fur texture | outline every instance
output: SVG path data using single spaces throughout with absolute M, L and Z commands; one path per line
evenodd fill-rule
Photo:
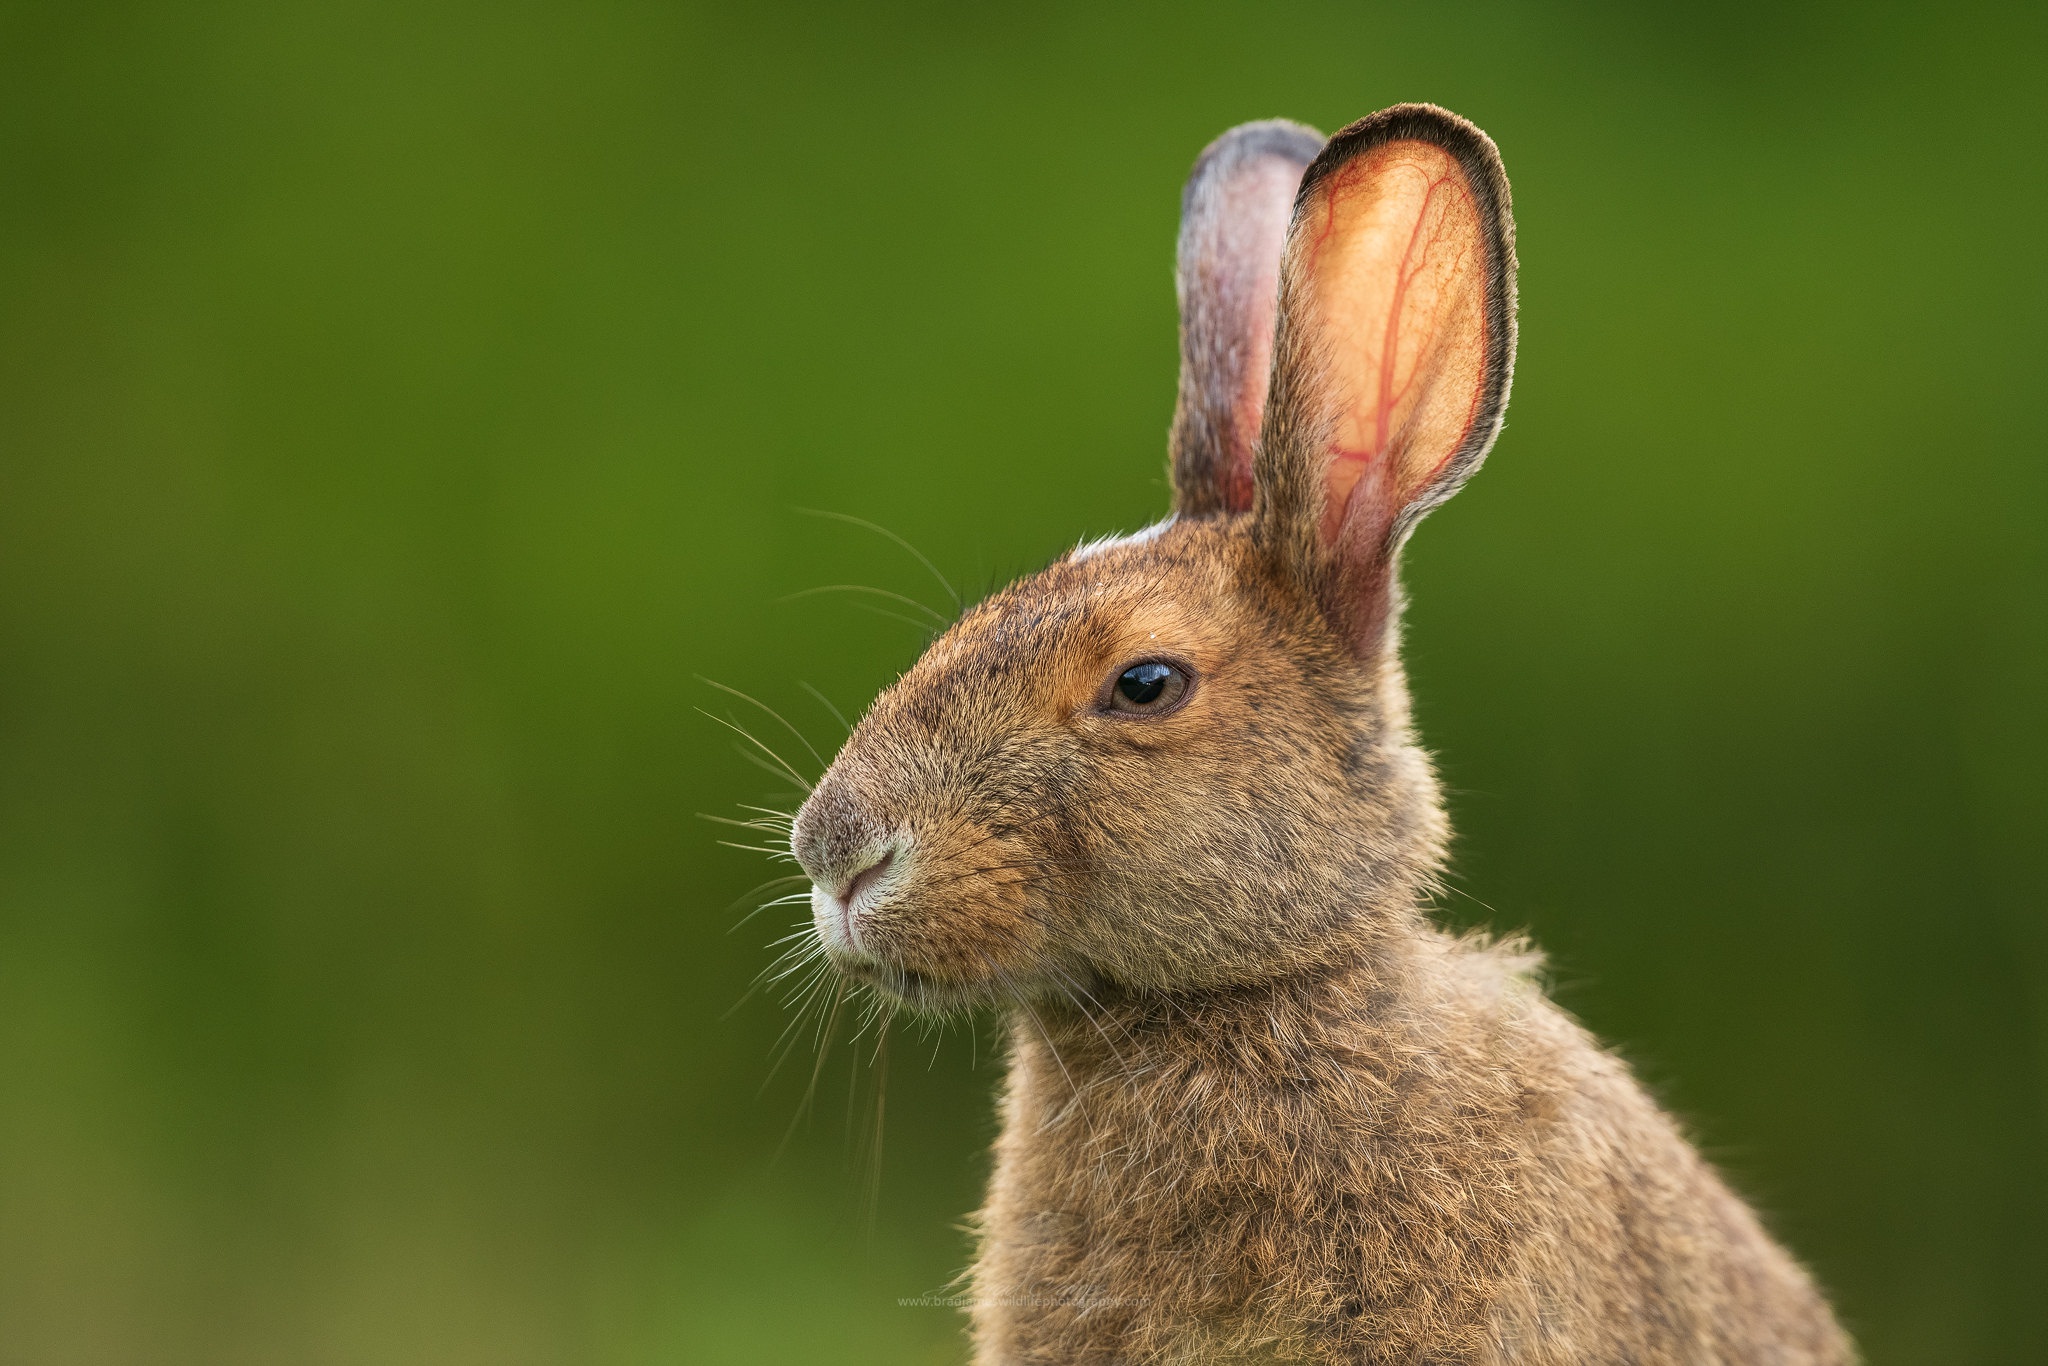
M 890 996 L 930 1011 L 993 1003 L 1012 1020 L 1001 1128 L 973 1273 L 976 1358 L 983 1363 L 1163 1362 L 1842 1363 L 1852 1354 L 1820 1294 L 1614 1058 L 1542 995 L 1526 947 L 1444 935 L 1426 917 L 1448 832 L 1431 766 L 1413 738 L 1398 651 L 1397 553 L 1410 528 L 1476 468 L 1498 427 L 1512 359 L 1513 255 L 1504 175 L 1485 135 L 1440 110 L 1409 105 L 1344 129 L 1314 161 L 1293 200 L 1250 510 L 1238 511 L 1215 421 L 1195 425 L 1198 459 L 1176 444 L 1176 518 L 1144 537 L 1091 545 L 976 606 L 870 709 L 797 818 L 792 847 L 812 879 L 816 933 L 840 970 Z M 1121 706 L 1114 690 L 1134 660 L 1168 664 L 1189 684 L 1153 712 Z M 1244 308 L 1194 309 L 1200 327 L 1248 327 Z M 1196 335 L 1192 354 L 1229 355 L 1226 345 Z

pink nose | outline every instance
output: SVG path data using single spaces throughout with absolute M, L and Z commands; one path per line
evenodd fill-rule
M 850 908 L 864 890 L 874 885 L 893 863 L 896 856 L 896 850 L 893 846 L 877 852 L 867 864 L 851 874 L 836 895 L 843 906 Z

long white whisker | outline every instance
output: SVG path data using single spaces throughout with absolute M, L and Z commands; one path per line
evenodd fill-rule
M 726 840 L 720 840 L 715 843 L 734 849 L 761 854 L 777 861 L 795 864 L 795 855 L 785 850 L 768 847 L 755 846 Z
M 732 746 L 735 752 L 748 762 L 781 780 L 786 780 L 791 776 L 782 769 L 770 763 L 735 742 Z M 808 795 L 808 786 L 805 786 L 805 795 Z
M 699 681 L 758 708 L 777 721 L 795 737 L 813 757 L 821 770 L 826 766 L 826 762 L 804 734 L 778 712 L 767 704 L 737 689 L 698 674 Z
M 786 602 L 832 592 L 847 592 L 864 593 L 884 597 L 903 604 L 926 614 L 936 623 L 944 627 L 948 620 L 941 614 L 920 601 L 903 594 L 884 589 L 862 585 L 838 584 L 814 587 L 786 595 L 781 601 Z
M 866 529 L 887 538 L 919 561 L 946 590 L 954 604 L 956 612 L 964 610 L 964 603 L 960 594 L 932 562 L 901 536 L 878 524 L 849 514 L 817 509 L 796 508 L 800 514 L 836 520 Z
M 817 1085 L 829 1053 L 833 1030 L 846 994 L 846 982 L 842 977 L 834 988 L 829 1009 L 825 1012 L 813 1040 L 817 1051 L 814 1066 L 798 1109 L 776 1150 L 777 1158 L 784 1151 L 804 1118 L 809 1114 L 815 1097 Z
M 805 779 L 777 753 L 736 723 L 726 718 L 722 718 L 700 707 L 696 708 L 702 715 L 731 730 L 758 748 L 779 767 L 784 774 L 799 784 L 808 795 L 814 786 Z
M 934 627 L 918 620 L 907 616 L 868 604 L 856 602 L 850 605 L 859 610 L 888 619 L 894 620 L 915 628 L 929 640 L 935 639 L 938 633 Z
M 800 681 L 799 686 L 809 693 L 827 709 L 847 733 L 851 733 L 853 726 L 833 703 L 818 689 L 807 682 Z
M 728 936 L 752 920 L 756 916 L 769 909 L 789 905 L 808 903 L 811 897 L 810 892 L 806 891 L 764 902 L 745 915 L 725 932 Z
M 809 881 L 807 875 L 796 874 L 779 876 L 758 885 L 734 900 L 726 909 L 727 914 L 753 897 L 774 887 L 797 881 Z

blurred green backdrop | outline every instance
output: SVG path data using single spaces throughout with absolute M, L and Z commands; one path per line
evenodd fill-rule
M 1706 4 L 672 7 L 646 3 L 77 3 L 0 7 L 0 1359 L 25 1362 L 951 1362 L 964 1353 L 952 1312 L 903 1305 L 959 1268 L 989 1132 L 987 1037 L 897 1041 L 873 1211 L 863 1190 L 875 1082 L 832 1061 L 814 1117 L 775 1155 L 804 1089 L 802 1060 L 766 1082 L 780 1009 L 741 996 L 780 927 L 728 909 L 766 870 L 695 817 L 777 792 L 695 708 L 731 707 L 699 674 L 782 707 L 828 752 L 837 728 L 805 681 L 851 712 L 916 654 L 918 632 L 800 589 L 845 581 L 939 594 L 891 543 L 796 506 L 877 519 L 978 591 L 1093 535 L 1158 516 L 1174 360 L 1170 259 L 1180 177 L 1202 143 L 1232 122 L 1284 113 L 1329 127 L 1402 98 L 1445 102 L 1490 129 L 1513 176 L 1522 242 L 1523 357 L 1508 428 L 1487 470 L 1412 546 L 1411 653 L 1423 725 L 1455 792 L 1462 918 L 1532 929 L 1554 954 L 1566 1002 L 1629 1053 L 1834 1289 L 1874 1363 L 2048 1361 L 2048 797 L 2048 482 L 2041 429 L 2048 11 Z

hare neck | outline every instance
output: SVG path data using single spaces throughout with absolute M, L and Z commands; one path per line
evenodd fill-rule
M 1239 1074 L 1264 1088 L 1289 1054 L 1322 1055 L 1334 1046 L 1398 1049 L 1432 1027 L 1433 1005 L 1458 994 L 1459 961 L 1471 956 L 1463 945 L 1429 925 L 1412 906 L 1408 913 L 1341 958 L 1271 979 L 1196 992 L 1069 992 L 1061 1000 L 1020 1003 L 1010 1009 L 1013 1084 L 1057 1107 L 1070 1098 L 1085 1104 L 1090 1091 L 1121 1091 L 1127 1081 L 1164 1069 L 1200 1071 L 1221 1084 Z

